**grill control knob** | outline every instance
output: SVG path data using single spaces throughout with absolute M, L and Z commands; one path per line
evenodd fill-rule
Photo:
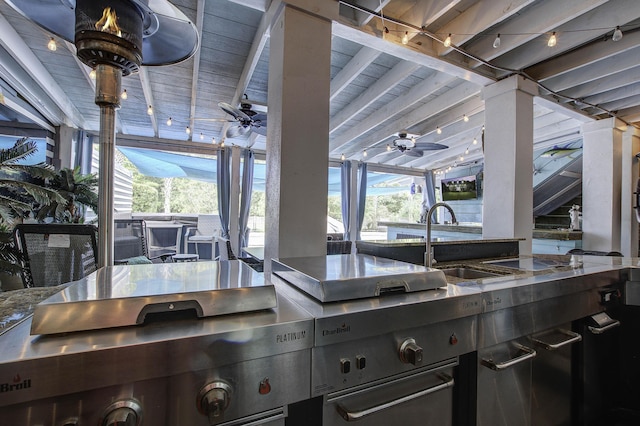
M 415 339 L 409 338 L 404 341 L 400 347 L 399 351 L 400 359 L 403 363 L 411 364 L 416 366 L 422 364 L 423 354 L 423 349 L 415 343 Z
M 137 426 L 141 424 L 142 416 L 142 408 L 135 400 L 121 400 L 113 403 L 105 410 L 104 419 L 102 425 L 105 426 Z
M 210 425 L 212 425 L 219 422 L 230 402 L 231 387 L 227 383 L 220 381 L 216 381 L 207 385 L 200 390 L 197 401 L 197 408 L 200 413 L 208 416 Z

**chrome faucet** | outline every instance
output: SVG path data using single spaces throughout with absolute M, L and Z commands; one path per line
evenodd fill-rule
M 433 257 L 431 243 L 431 218 L 434 211 L 439 207 L 444 207 L 449 210 L 452 220 L 452 224 L 458 224 L 453 209 L 447 204 L 443 202 L 440 202 L 433 205 L 429 210 L 426 216 L 426 241 L 425 264 L 426 267 L 432 267 Z

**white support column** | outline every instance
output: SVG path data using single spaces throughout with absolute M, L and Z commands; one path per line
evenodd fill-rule
M 539 92 L 536 84 L 519 76 L 514 76 L 483 88 L 485 103 L 484 174 L 483 193 L 483 238 L 525 238 L 520 242 L 519 249 L 521 254 L 532 254 L 533 218 L 533 97 Z
M 583 124 L 582 128 L 583 138 L 583 205 L 582 212 L 583 248 L 588 250 L 603 251 L 620 251 L 621 219 L 622 161 L 622 134 L 626 127 L 622 121 L 613 118 Z
M 242 147 L 234 146 L 231 151 L 232 155 L 231 162 L 231 175 L 230 198 L 230 209 L 229 238 L 233 251 L 237 256 L 241 256 L 240 247 L 238 247 L 239 235 L 239 220 L 240 198 L 240 164 Z
M 640 153 L 640 131 L 634 127 L 630 127 L 622 134 L 622 158 L 621 221 L 621 253 L 626 257 L 638 257 L 639 235 L 639 226 L 636 211 L 636 198 L 634 194 L 637 190 L 637 184 L 640 173 L 639 158 L 635 156 Z
M 62 125 L 57 128 L 55 139 L 56 149 L 58 155 L 59 165 L 60 168 L 72 168 L 75 161 L 77 141 L 77 130 L 71 127 L 64 125 Z
M 331 57 L 331 21 L 286 5 L 271 27 L 269 70 L 269 121 L 267 139 L 266 221 L 265 244 L 265 273 L 271 273 L 270 259 L 303 256 L 326 255 L 329 124 L 330 67 Z

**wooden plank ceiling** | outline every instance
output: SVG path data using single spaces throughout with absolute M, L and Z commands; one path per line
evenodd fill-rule
M 540 96 L 536 98 L 534 126 L 535 149 L 581 144 L 580 127 L 583 122 L 615 116 L 632 125 L 640 126 L 640 1 L 628 0 L 340 0 L 340 16 L 333 26 L 330 107 L 330 159 L 348 158 L 389 165 L 434 170 L 482 161 L 481 138 L 484 119 L 483 87 L 516 72 L 540 83 Z M 264 0 L 173 0 L 174 4 L 197 26 L 202 42 L 194 57 L 173 66 L 145 67 L 139 74 L 122 79 L 128 96 L 118 113 L 117 131 L 121 140 L 139 137 L 176 141 L 237 144 L 264 151 L 266 138 L 254 132 L 242 138 L 225 138 L 229 116 L 216 105 L 221 101 L 237 106 L 242 98 L 248 98 L 258 112 L 266 112 L 269 46 L 268 28 L 279 2 Z M 0 1 L 0 88 L 6 101 L 0 110 L 0 125 L 26 121 L 50 128 L 64 124 L 96 132 L 99 128 L 99 111 L 93 100 L 94 85 L 88 68 L 77 60 L 73 44 L 58 39 L 55 53 L 46 48 L 51 35 Z M 418 145 L 435 142 L 450 148 L 423 152 L 422 157 L 385 149 L 402 129 L 415 136 Z M 621 28 L 623 37 L 615 42 L 612 38 L 615 27 Z M 556 47 L 546 45 L 552 32 L 558 37 Z M 450 33 L 452 46 L 445 47 L 443 42 Z M 148 106 L 153 107 L 153 115 L 147 115 Z M 500 34 L 500 46 L 493 45 Z

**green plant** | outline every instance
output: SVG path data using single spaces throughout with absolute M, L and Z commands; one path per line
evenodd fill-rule
M 13 146 L 7 149 L 0 149 L 0 271 L 18 274 L 21 270 L 21 254 L 16 247 L 12 237 L 12 231 L 16 223 L 20 222 L 36 209 L 54 202 L 64 202 L 64 198 L 54 189 L 46 187 L 47 180 L 55 178 L 56 174 L 52 166 L 42 163 L 34 165 L 25 165 L 17 164 L 20 160 L 33 155 L 37 149 L 35 142 L 27 138 L 21 138 Z
M 98 182 L 98 177 L 94 174 L 81 174 L 79 167 L 72 169 L 65 168 L 60 170 L 53 178 L 47 181 L 47 187 L 56 191 L 62 196 L 63 200 L 53 200 L 39 209 L 35 217 L 40 221 L 50 217 L 56 222 L 77 223 L 83 223 L 86 210 L 87 207 L 93 208 L 94 212 L 98 210 L 98 196 L 97 192 Z

